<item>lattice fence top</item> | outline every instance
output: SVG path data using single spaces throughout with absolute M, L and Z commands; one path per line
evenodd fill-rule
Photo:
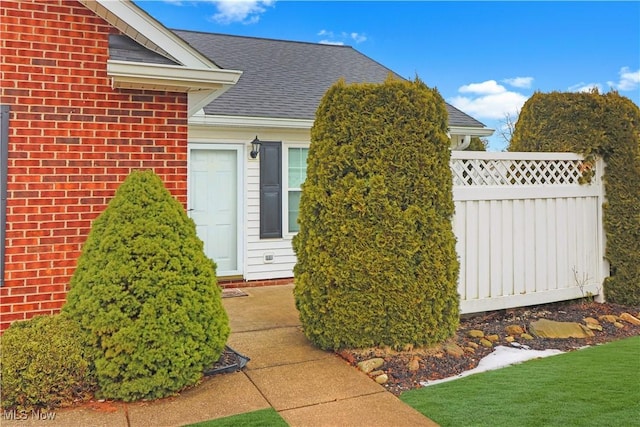
M 539 185 L 578 185 L 584 170 L 592 167 L 583 160 L 531 160 L 509 159 L 467 159 L 453 158 L 450 163 L 453 174 L 453 186 L 506 186 Z

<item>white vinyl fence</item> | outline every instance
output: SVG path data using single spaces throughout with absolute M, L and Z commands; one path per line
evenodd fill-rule
M 451 168 L 453 173 L 455 212 L 453 226 L 457 241 L 456 247 L 460 262 L 459 290 L 462 314 L 553 302 L 593 295 L 602 295 L 602 281 L 608 274 L 608 265 L 604 259 L 604 233 L 602 219 L 602 205 L 604 200 L 603 175 L 604 164 L 600 159 L 592 166 L 596 172 L 590 184 L 581 185 L 578 181 L 585 167 L 590 167 L 579 155 L 566 153 L 525 153 L 455 152 L 451 156 Z

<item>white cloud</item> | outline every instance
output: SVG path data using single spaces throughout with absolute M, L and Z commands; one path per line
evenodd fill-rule
M 513 87 L 524 88 L 530 88 L 533 81 L 533 77 L 516 77 L 514 78 L 509 78 L 502 80 L 505 83 Z
M 636 71 L 631 71 L 629 67 L 622 67 L 619 73 L 620 77 L 618 82 L 610 81 L 606 83 L 611 87 L 618 90 L 623 91 L 629 91 L 637 89 L 640 85 L 640 69 Z
M 316 34 L 324 38 L 318 42 L 322 44 L 339 45 L 345 45 L 347 41 L 352 41 L 358 44 L 363 42 L 367 40 L 367 36 L 364 34 L 356 32 L 347 33 L 346 31 L 336 35 L 333 31 L 322 29 Z
M 517 92 L 507 90 L 504 86 L 500 85 L 494 80 L 490 80 L 479 83 L 474 83 L 460 87 L 458 91 L 463 94 L 471 94 L 466 96 L 456 96 L 448 100 L 452 105 L 475 118 L 495 120 L 503 119 L 508 114 L 513 115 L 517 113 L 528 98 L 529 97 Z
M 344 42 L 327 40 L 321 40 L 320 39 L 319 44 L 333 45 L 337 45 L 340 46 L 344 45 Z
M 478 83 L 470 83 L 472 84 L 462 86 L 457 90 L 461 93 L 489 94 L 498 94 L 506 92 L 504 86 L 500 85 L 494 80 L 489 80 L 484 82 Z
M 359 33 L 355 32 L 351 32 L 350 35 L 351 39 L 355 41 L 357 45 L 358 44 L 361 43 L 367 40 L 367 39 L 366 35 Z
M 218 11 L 212 18 L 217 22 L 223 24 L 228 24 L 236 22 L 240 22 L 246 24 L 250 24 L 258 22 L 262 13 L 266 12 L 266 7 L 272 6 L 276 0 L 215 0 L 211 3 L 215 5 Z
M 601 94 L 602 92 L 602 85 L 598 83 L 587 83 L 581 82 L 576 84 L 569 87 L 567 91 L 574 92 L 589 92 L 593 90 L 593 89 L 597 89 Z

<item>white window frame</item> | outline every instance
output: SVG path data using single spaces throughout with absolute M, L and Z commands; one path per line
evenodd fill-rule
M 297 231 L 289 231 L 289 192 L 290 190 L 288 178 L 289 174 L 289 148 L 296 148 L 309 149 L 309 144 L 297 143 L 292 143 L 290 144 L 283 144 L 283 165 L 282 170 L 283 178 L 282 180 L 283 184 L 282 205 L 283 213 L 282 211 L 283 225 L 283 236 L 290 238 L 297 234 Z M 296 190 L 298 188 L 292 188 L 292 190 Z

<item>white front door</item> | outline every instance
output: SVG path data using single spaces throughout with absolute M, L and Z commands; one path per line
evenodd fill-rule
M 239 241 L 239 199 L 238 194 L 239 186 L 238 167 L 239 153 L 238 149 L 219 149 L 191 149 L 190 154 L 190 165 L 189 194 L 190 216 L 195 221 L 198 236 L 203 240 L 206 255 L 215 261 L 217 265 L 217 277 L 237 275 L 242 274 L 242 266 Z

